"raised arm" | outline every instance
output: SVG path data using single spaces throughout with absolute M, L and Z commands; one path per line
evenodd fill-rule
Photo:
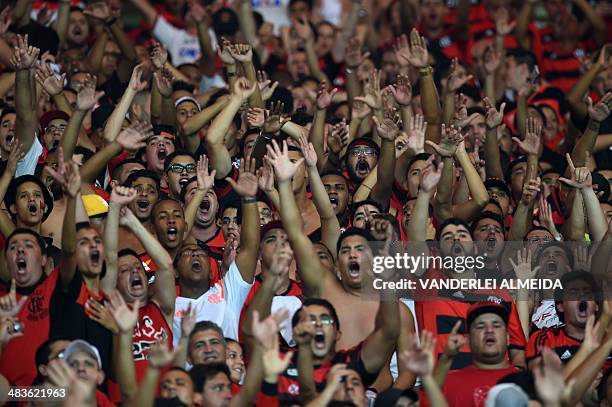
M 420 189 L 407 230 L 407 240 L 415 242 L 425 242 L 427 234 L 427 222 L 429 218 L 429 204 L 441 178 L 443 169 L 445 166 L 444 162 L 434 163 L 434 157 L 433 155 L 428 158 L 426 167 L 422 170 Z
M 293 19 L 292 24 L 299 37 L 303 42 L 306 55 L 306 61 L 312 76 L 316 78 L 320 83 L 324 81 L 329 83 L 329 80 L 320 67 L 318 57 L 315 50 L 314 37 L 311 27 L 308 21 L 302 21 L 297 19 Z
M 591 33 L 597 44 L 600 46 L 604 44 L 606 40 L 607 28 L 606 22 L 602 16 L 598 14 L 588 1 L 584 0 L 573 0 L 573 2 L 577 7 L 583 13 L 584 17 L 589 24 L 593 30 Z
M 325 134 L 325 128 L 326 110 L 332 102 L 333 97 L 337 91 L 335 88 L 330 91 L 327 90 L 327 82 L 320 82 L 318 90 L 314 115 L 309 137 L 315 149 L 318 159 L 317 167 L 320 169 L 324 168 L 326 162 L 325 155 L 325 142 L 324 138 Z
M 257 177 L 255 173 L 256 166 L 255 159 L 249 156 L 241 160 L 239 174 L 236 182 L 231 178 L 226 178 L 226 181 L 231 184 L 233 189 L 241 198 L 242 220 L 242 225 L 240 235 L 240 250 L 236 256 L 236 264 L 242 276 L 243 280 L 249 284 L 253 282 L 259 252 L 260 228 L 259 215 L 256 198 L 258 186 Z
M 444 169 L 441 176 L 440 183 L 440 187 L 435 198 L 435 208 L 437 217 L 442 221 L 453 216 L 452 213 L 452 194 L 454 179 L 454 164 L 453 157 L 459 145 L 463 141 L 463 137 L 458 129 L 453 126 L 447 127 L 442 123 L 442 138 L 439 145 L 429 140 L 424 141 L 441 156 L 444 164 Z
M 503 117 L 506 104 L 503 102 L 498 111 L 488 98 L 484 98 L 483 100 L 486 111 L 485 121 L 487 128 L 485 142 L 484 156 L 485 164 L 485 170 L 487 179 L 495 178 L 499 179 L 503 179 L 503 171 L 501 165 L 501 160 L 498 139 L 498 132 L 503 131 L 504 127 L 502 127 Z
M 121 99 L 111 114 L 104 129 L 104 137 L 107 142 L 112 142 L 119 133 L 127 113 L 135 95 L 146 88 L 147 84 L 142 78 L 143 69 L 142 65 L 137 65 L 134 69 L 129 83 Z
M 59 38 L 59 46 L 61 50 L 65 44 L 67 32 L 69 24 L 70 12 L 70 0 L 60 0 L 58 9 L 57 14 L 57 19 L 54 28 Z
M 576 123 L 581 123 L 587 115 L 587 106 L 583 100 L 589 91 L 590 86 L 598 75 L 607 68 L 607 61 L 609 57 L 610 45 L 609 43 L 600 49 L 598 57 L 592 64 L 586 73 L 582 74 L 572 88 L 567 94 L 566 97 L 570 110 L 572 120 Z
M 572 152 L 571 157 L 577 167 L 581 167 L 587 165 L 587 153 L 592 153 L 594 149 L 596 141 L 598 137 L 601 124 L 609 117 L 612 106 L 612 93 L 608 92 L 604 96 L 597 104 L 593 106 L 593 102 L 591 98 L 587 96 L 587 108 L 589 120 L 586 128 L 582 136 L 577 142 Z
M 317 169 L 317 154 L 312 143 L 309 143 L 304 135 L 300 141 L 300 148 L 304 157 L 307 171 L 310 190 L 312 193 L 314 203 L 321 220 L 321 241 L 329 250 L 336 259 L 336 246 L 340 233 L 340 225 L 330 201 L 319 173 Z
M 198 133 L 204 126 L 212 121 L 227 105 L 229 101 L 227 98 L 219 98 L 214 104 L 199 112 L 185 122 L 182 128 L 182 132 L 183 138 L 188 149 L 191 153 L 195 153 L 200 144 L 199 134 Z
M 22 147 L 19 142 L 14 142 L 10 148 L 10 152 L 7 161 L 7 165 L 0 179 L 0 202 L 4 201 L 4 198 L 12 180 L 15 174 L 18 162 L 25 154 Z M 14 231 L 15 226 L 11 218 L 7 215 L 6 211 L 0 210 L 0 234 L 6 238 Z
M 249 83 L 255 84 L 255 89 L 248 97 L 250 107 L 259 107 L 263 108 L 264 106 L 259 87 L 257 84 L 257 74 L 252 60 L 253 56 L 253 53 L 250 45 L 244 44 L 235 44 L 229 47 L 229 51 L 234 60 L 241 63 L 245 76 Z
M 16 132 L 16 136 L 23 146 L 24 151 L 28 152 L 34 141 L 37 123 L 36 112 L 36 102 L 33 88 L 31 70 L 32 70 L 40 52 L 39 49 L 28 45 L 28 34 L 24 36 L 17 35 L 17 45 L 10 60 L 11 64 L 16 71 L 15 90 Z
M 287 144 L 284 140 L 282 151 L 274 139 L 272 145 L 268 145 L 268 153 L 265 158 L 273 167 L 275 176 L 278 184 L 280 197 L 280 211 L 282 223 L 295 254 L 298 267 L 306 289 L 312 295 L 320 293 L 325 283 L 326 273 L 322 266 L 311 242 L 305 234 L 302 217 L 298 209 L 292 187 L 292 178 L 304 159 L 301 159 L 294 163 L 289 160 Z
M 253 13 L 252 5 L 250 1 L 240 1 L 238 5 L 238 18 L 241 30 L 245 38 L 251 46 L 252 48 L 258 55 L 260 62 L 265 65 L 270 55 L 264 44 L 262 44 L 256 32 L 256 24 Z
M 203 5 L 198 2 L 190 2 L 188 3 L 191 15 L 197 26 L 197 34 L 201 52 L 201 55 L 199 60 L 201 69 L 206 76 L 214 76 L 216 69 L 215 64 L 216 58 L 209 32 L 212 19 Z
M 160 308 L 166 319 L 171 325 L 173 318 L 176 293 L 174 281 L 174 271 L 171 257 L 168 253 L 155 237 L 145 228 L 134 214 L 126 207 L 124 214 L 120 219 L 120 225 L 127 227 L 138 239 L 157 267 L 155 275 L 155 288 L 152 299 Z
M 515 241 L 522 241 L 524 237 L 532 227 L 533 212 L 533 208 L 537 194 L 540 192 L 541 181 L 539 177 L 525 181 L 522 192 L 521 198 L 514 213 L 513 220 L 508 236 L 508 240 Z
M 205 139 L 205 144 L 212 166 L 216 171 L 216 175 L 217 179 L 224 178 L 231 172 L 231 158 L 229 152 L 224 144 L 224 138 L 231 124 L 234 117 L 245 100 L 256 91 L 257 83 L 251 84 L 246 78 L 241 78 L 236 81 L 232 90 L 233 92 L 228 103 L 212 122 Z
M 395 148 L 395 140 L 399 134 L 399 116 L 393 117 L 394 113 L 391 113 L 391 117 L 387 114 L 384 120 L 380 121 L 374 116 L 372 119 L 376 125 L 376 131 L 381 140 L 381 152 L 377 167 L 377 181 L 372 190 L 370 195 L 373 200 L 377 202 L 384 208 L 388 208 L 394 180 L 394 173 L 396 161 Z

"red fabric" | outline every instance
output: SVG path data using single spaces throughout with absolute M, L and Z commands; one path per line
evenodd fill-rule
M 117 405 L 111 401 L 105 394 L 98 390 L 96 390 L 96 403 L 97 407 L 114 407 Z
M 510 374 L 518 372 L 515 367 L 509 367 L 501 369 L 481 369 L 474 366 L 471 366 L 466 368 L 449 373 L 442 389 L 449 406 L 466 407 L 480 407 L 484 406 L 489 390 L 496 385 L 499 380 Z
M 5 347 L 0 358 L 0 373 L 7 378 L 9 383 L 20 386 L 30 386 L 37 375 L 35 360 L 35 353 L 38 348 L 45 340 L 49 339 L 50 325 L 51 300 L 56 287 L 59 274 L 59 267 L 56 267 L 44 280 L 35 287 L 33 291 L 27 294 L 28 299 L 17 316 L 25 325 L 24 335 L 11 340 Z M 3 285 L 0 289 L 0 296 L 9 292 L 9 288 Z M 17 288 L 17 301 L 22 297 L 21 290 Z
M 548 347 L 556 352 L 562 360 L 563 362 L 567 362 L 568 358 L 567 355 L 573 356 L 581 345 L 582 342 L 567 335 L 562 327 L 557 328 L 548 328 L 536 331 L 530 336 L 526 350 L 526 360 L 529 361 L 540 356 L 541 352 L 544 347 Z

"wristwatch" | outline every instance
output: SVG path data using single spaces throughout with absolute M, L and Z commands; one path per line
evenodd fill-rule
M 419 71 L 419 73 L 421 77 L 425 77 L 430 75 L 433 74 L 433 67 L 429 66 L 425 68 L 421 68 Z

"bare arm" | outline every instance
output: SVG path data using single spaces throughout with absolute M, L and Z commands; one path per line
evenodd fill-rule
M 485 105 L 486 113 L 486 123 L 487 129 L 485 141 L 484 157 L 485 163 L 485 170 L 487 179 L 494 178 L 503 179 L 503 171 L 501 167 L 501 160 L 498 141 L 498 132 L 504 130 L 504 127 L 500 127 L 503 121 L 503 117 L 506 104 L 502 104 L 499 111 L 498 111 L 487 97 L 483 101 Z
M 100 71 L 102 60 L 104 56 L 104 52 L 107 41 L 108 43 L 109 36 L 104 29 L 101 34 L 97 37 L 88 54 L 85 60 L 85 64 L 92 74 L 96 74 L 97 75 Z
M 23 146 L 24 151 L 28 151 L 34 142 L 37 122 L 35 104 L 35 95 L 33 92 L 33 88 L 31 71 L 40 51 L 38 48 L 28 46 L 28 35 L 24 37 L 18 36 L 17 39 L 18 44 L 17 48 L 11 57 L 11 61 L 16 70 L 15 95 L 16 125 L 16 136 Z
M 158 15 L 156 11 L 147 0 L 130 0 L 130 2 L 144 17 L 148 25 L 152 27 L 154 26 Z
M 595 40 L 598 45 L 601 45 L 605 43 L 607 31 L 607 25 L 605 21 L 586 0 L 574 0 L 574 4 L 581 10 L 584 16 L 589 23 L 593 29 L 593 35 Z
M 576 143 L 572 152 L 572 159 L 575 165 L 579 167 L 586 165 L 587 153 L 592 153 L 599 134 L 601 123 L 605 121 L 610 114 L 610 108 L 612 105 L 612 93 L 608 92 L 594 107 L 590 97 L 587 101 L 587 108 L 589 119 L 587 126 L 582 136 Z
M 522 48 L 527 50 L 530 49 L 531 44 L 531 40 L 529 34 L 528 28 L 532 18 L 534 7 L 536 2 L 531 0 L 525 0 L 521 8 L 517 17 L 515 30 L 514 34 L 518 42 Z
M 183 139 L 185 142 L 187 148 L 192 154 L 196 151 L 200 144 L 198 133 L 204 126 L 212 121 L 228 104 L 228 99 L 221 98 L 212 105 L 199 112 L 185 122 L 182 129 Z

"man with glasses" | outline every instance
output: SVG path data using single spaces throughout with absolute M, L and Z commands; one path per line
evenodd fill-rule
M 177 150 L 166 157 L 164 164 L 164 179 L 168 187 L 170 196 L 176 199 L 180 199 L 181 190 L 196 173 L 197 168 L 196 161 L 190 153 L 181 150 Z
M 346 165 L 350 181 L 355 185 L 359 185 L 377 165 L 379 156 L 379 148 L 375 142 L 367 138 L 357 138 L 347 147 Z
M 42 141 L 45 148 L 48 150 L 59 147 L 70 118 L 65 112 L 58 110 L 54 110 L 46 113 L 40 119 Z
M 52 360 L 59 359 L 63 359 L 65 350 L 71 342 L 67 339 L 62 337 L 52 337 L 41 344 L 36 351 L 35 356 L 35 361 L 38 374 L 33 384 L 34 385 L 39 385 L 48 383 L 48 365 Z

